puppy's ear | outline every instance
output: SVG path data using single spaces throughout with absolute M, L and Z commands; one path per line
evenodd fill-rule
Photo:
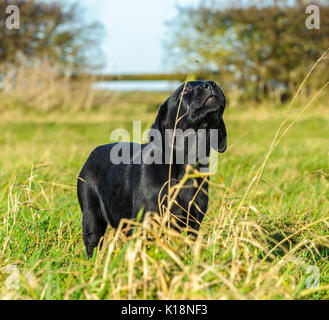
M 165 118 L 166 120 L 168 105 L 167 107 L 168 102 L 166 101 L 160 106 L 156 119 L 154 123 L 151 127 L 151 129 L 155 129 L 159 131 L 160 132 L 163 137 L 165 132 L 164 124 Z
M 218 133 L 217 137 L 211 136 L 210 140 L 211 144 L 211 147 L 218 152 L 222 153 L 226 151 L 227 145 L 227 133 L 226 129 L 225 124 L 222 118 L 220 118 L 218 126 L 216 129 L 218 130 L 217 135 Z

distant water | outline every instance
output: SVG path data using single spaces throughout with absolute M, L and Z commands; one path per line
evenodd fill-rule
M 109 81 L 95 82 L 94 88 L 99 90 L 120 91 L 172 91 L 176 89 L 180 85 L 180 81 L 174 81 L 158 80 L 156 81 Z

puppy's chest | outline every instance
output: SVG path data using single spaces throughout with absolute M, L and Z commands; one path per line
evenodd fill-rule
M 177 173 L 174 171 L 169 174 L 168 170 L 163 169 L 163 167 L 159 168 L 155 167 L 147 168 L 151 170 L 146 170 L 141 172 L 132 179 L 136 184 L 131 185 L 134 198 L 158 198 L 166 197 L 170 194 L 176 194 L 178 200 L 179 198 L 183 202 L 188 202 L 193 199 L 197 200 L 201 197 L 199 195 L 207 195 L 208 183 L 202 179 L 192 179 L 184 180 L 182 172 Z M 171 176 L 170 183 L 168 181 L 169 176 Z

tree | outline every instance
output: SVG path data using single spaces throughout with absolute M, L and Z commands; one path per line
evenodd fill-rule
M 279 90 L 289 93 L 300 83 L 312 65 L 329 46 L 329 4 L 325 1 L 312 1 L 312 4 L 318 5 L 321 13 L 321 29 L 306 29 L 305 22 L 308 16 L 304 11 L 310 2 L 302 0 L 286 1 L 272 0 L 261 2 L 252 0 L 247 2 L 242 1 L 235 1 L 229 6 L 223 7 L 223 1 L 204 1 L 196 7 L 180 7 L 179 12 L 179 19 L 175 19 L 171 24 L 175 31 L 170 47 L 177 54 L 183 56 L 186 70 L 200 69 L 219 73 L 221 78 L 231 86 L 241 88 L 246 92 L 250 92 L 257 101 L 273 92 Z M 322 77 L 326 76 L 327 71 L 323 70 Z
M 2 0 L 0 3 L 0 64 L 7 63 L 15 64 L 19 62 L 23 56 L 27 61 L 34 61 L 38 59 L 61 65 L 74 71 L 84 70 L 99 66 L 100 60 L 100 49 L 99 45 L 101 36 L 102 26 L 98 23 L 87 23 L 83 18 L 81 9 L 77 3 L 69 5 L 57 2 L 51 2 L 43 0 Z M 20 29 L 8 29 L 4 26 L 7 17 L 6 10 L 7 6 L 15 4 L 20 10 Z

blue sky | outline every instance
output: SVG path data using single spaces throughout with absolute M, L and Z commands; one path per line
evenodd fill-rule
M 165 54 L 164 41 L 168 36 L 168 29 L 165 24 L 165 22 L 174 18 L 177 14 L 176 5 L 198 4 L 198 0 L 80 0 L 80 2 L 85 8 L 89 19 L 97 20 L 103 24 L 105 28 L 105 35 L 102 47 L 106 57 L 106 67 L 103 72 L 112 73 L 148 73 L 165 72 L 169 70 L 165 63 Z

